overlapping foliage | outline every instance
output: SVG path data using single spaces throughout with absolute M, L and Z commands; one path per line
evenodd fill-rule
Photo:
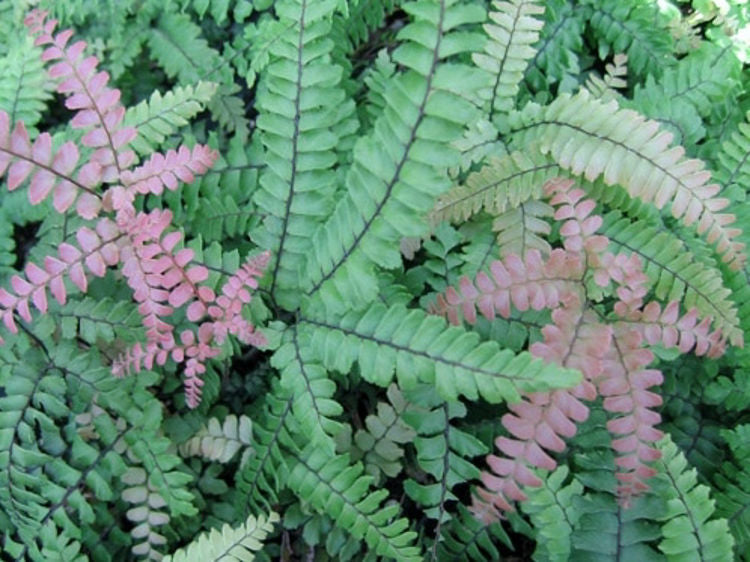
M 330 560 L 495 560 L 517 556 L 539 560 L 745 560 L 750 549 L 749 355 L 743 345 L 750 327 L 750 290 L 745 252 L 750 242 L 750 126 L 747 122 L 748 7 L 738 0 L 174 0 L 24 1 L 0 3 L 0 175 L 3 226 L 0 230 L 0 507 L 3 554 L 15 560 Z

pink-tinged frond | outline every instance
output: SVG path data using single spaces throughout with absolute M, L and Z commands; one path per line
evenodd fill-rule
M 36 37 L 35 44 L 47 46 L 42 55 L 42 60 L 46 62 L 57 61 L 48 69 L 48 75 L 58 83 L 58 92 L 66 95 L 66 107 L 77 112 L 71 120 L 71 127 L 87 131 L 81 139 L 84 146 L 104 149 L 94 151 L 91 159 L 102 167 L 101 178 L 110 182 L 117 177 L 122 170 L 133 163 L 135 155 L 132 151 L 123 150 L 136 135 L 136 129 L 120 127 L 125 111 L 120 102 L 120 91 L 106 87 L 110 76 L 105 71 L 97 72 L 97 57 L 83 55 L 87 44 L 83 41 L 68 44 L 72 34 L 72 30 L 65 30 L 53 35 L 56 20 L 45 21 L 46 12 L 34 10 L 27 17 L 25 21 L 31 35 Z M 61 202 L 69 199 L 61 195 Z
M 512 307 L 519 311 L 553 309 L 559 307 L 562 296 L 580 287 L 585 267 L 579 256 L 560 249 L 553 250 L 546 262 L 538 250 L 533 249 L 527 252 L 524 260 L 513 254 L 491 263 L 489 275 L 481 271 L 473 282 L 467 277 L 461 278 L 458 288 L 449 287 L 444 294 L 439 294 L 435 303 L 431 305 L 430 312 L 446 317 L 452 324 L 459 324 L 462 318 L 472 325 L 477 321 L 477 309 L 482 315 L 491 320 L 497 315 L 508 318 Z
M 557 464 L 548 452 L 562 452 L 565 447 L 564 439 L 576 435 L 577 424 L 587 420 L 589 411 L 582 400 L 594 400 L 597 391 L 591 381 L 600 376 L 602 368 L 602 359 L 610 345 L 611 333 L 609 327 L 599 324 L 593 312 L 580 312 L 580 301 L 574 298 L 567 300 L 571 306 L 553 311 L 553 323 L 543 329 L 544 341 L 533 345 L 529 350 L 536 356 L 561 365 L 578 368 L 584 373 L 585 378 L 577 387 L 527 395 L 521 403 L 509 405 L 510 413 L 503 416 L 502 422 L 511 437 L 499 436 L 495 443 L 502 456 L 489 455 L 486 460 L 492 472 L 483 472 L 481 478 L 485 488 L 478 490 L 474 503 L 489 502 L 499 511 L 513 510 L 513 502 L 526 500 L 523 486 L 541 486 L 541 480 L 532 472 L 534 467 L 553 471 Z
M 607 429 L 613 436 L 612 446 L 617 454 L 616 463 L 619 469 L 616 475 L 619 481 L 618 495 L 621 502 L 627 505 L 632 497 L 648 489 L 646 480 L 657 473 L 648 463 L 658 459 L 661 453 L 652 445 L 662 437 L 662 433 L 654 427 L 662 420 L 659 414 L 652 409 L 662 404 L 661 396 L 647 389 L 663 383 L 663 377 L 660 371 L 646 368 L 653 359 L 653 353 L 642 347 L 643 339 L 639 332 L 619 325 L 614 332 L 614 343 L 605 359 L 601 377 L 597 381 L 598 393 L 604 397 L 603 407 L 617 415 L 607 422 Z
M 67 302 L 67 291 L 64 280 L 67 276 L 81 292 L 87 292 L 88 284 L 86 271 L 98 277 L 103 277 L 107 266 L 115 265 L 119 260 L 119 250 L 118 246 L 121 236 L 119 231 L 103 220 L 96 232 L 84 227 L 77 232 L 78 247 L 65 243 L 60 244 L 57 258 L 47 255 L 42 266 L 32 263 L 27 264 L 24 271 L 25 276 L 14 275 L 11 279 L 11 292 L 0 288 L 0 313 L 7 328 L 14 333 L 18 332 L 13 316 L 15 312 L 26 322 L 31 322 L 31 305 L 43 314 L 47 312 L 48 306 L 47 290 L 61 305 Z
M 181 181 L 185 183 L 193 183 L 196 174 L 203 174 L 211 167 L 218 156 L 216 151 L 205 145 L 195 145 L 192 151 L 183 144 L 177 151 L 171 149 L 164 155 L 157 153 L 141 166 L 132 171 L 124 171 L 121 176 L 122 183 L 132 193 L 161 195 L 165 187 L 170 190 L 175 190 Z
M 725 350 L 726 341 L 719 330 L 711 331 L 710 326 L 711 320 L 708 316 L 699 322 L 697 309 L 692 309 L 681 317 L 679 315 L 679 305 L 678 301 L 672 301 L 663 310 L 660 304 L 656 302 L 650 302 L 641 310 L 627 310 L 626 323 L 630 328 L 638 331 L 650 345 L 661 345 L 667 348 L 677 347 L 682 353 L 689 353 L 692 349 L 697 356 L 705 355 L 713 358 L 721 356 Z M 616 308 L 616 313 L 624 310 Z
M 42 202 L 52 193 L 53 199 L 53 206 L 60 213 L 67 211 L 79 197 L 83 198 L 76 209 L 83 218 L 95 218 L 100 208 L 99 197 L 91 190 L 96 184 L 86 184 L 73 177 L 73 173 L 79 161 L 79 153 L 75 144 L 69 141 L 64 143 L 57 151 L 53 151 L 51 136 L 47 133 L 41 133 L 32 144 L 25 126 L 20 120 L 11 131 L 8 114 L 0 110 L 0 178 L 7 172 L 7 182 L 9 190 L 15 190 L 29 178 L 28 198 L 31 204 L 36 205 Z

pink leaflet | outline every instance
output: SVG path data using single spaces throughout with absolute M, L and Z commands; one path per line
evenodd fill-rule
M 29 200 L 32 205 L 36 205 L 40 203 L 44 200 L 55 185 L 55 177 L 51 172 L 41 169 L 33 177 L 29 187 L 28 196 Z
M 53 206 L 61 214 L 65 212 L 74 202 L 77 194 L 77 188 L 71 183 L 66 180 L 62 180 L 55 188 L 53 198 Z
M 9 191 L 12 191 L 18 188 L 23 182 L 34 167 L 32 163 L 25 160 L 17 160 L 12 163 L 8 172 L 8 176 L 7 183 Z

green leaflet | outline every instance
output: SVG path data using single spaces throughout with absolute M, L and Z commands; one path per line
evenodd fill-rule
M 300 323 L 301 344 L 313 350 L 327 368 L 346 373 L 357 360 L 363 379 L 386 387 L 395 375 L 402 389 L 412 388 L 419 382 L 434 384 L 442 398 L 455 401 L 460 395 L 474 401 L 480 397 L 492 403 L 520 400 L 520 392 L 535 392 L 551 388 L 573 386 L 578 383 L 580 376 L 577 371 L 546 363 L 525 352 L 516 354 L 492 341 L 480 342 L 478 335 L 455 326 L 448 326 L 442 318 L 431 316 L 420 310 L 409 310 L 399 304 L 388 308 L 378 302 L 363 312 L 353 312 L 332 320 L 312 315 L 302 316 Z

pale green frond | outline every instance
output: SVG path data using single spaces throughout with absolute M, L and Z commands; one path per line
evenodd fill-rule
M 543 4 L 534 0 L 517 0 L 499 1 L 495 0 L 488 15 L 492 23 L 487 23 L 483 27 L 490 40 L 484 45 L 484 53 L 475 53 L 472 58 L 476 65 L 486 71 L 492 76 L 493 86 L 489 107 L 489 115 L 493 122 L 497 123 L 498 119 L 508 114 L 515 106 L 515 99 L 528 62 L 536 52 L 533 46 L 538 40 L 543 21 L 535 16 L 541 16 L 544 12 Z
M 512 253 L 523 257 L 529 249 L 536 249 L 546 255 L 552 250 L 544 236 L 550 235 L 551 227 L 544 217 L 552 217 L 554 213 L 552 207 L 543 201 L 529 200 L 515 208 L 504 212 L 494 219 L 492 229 L 496 232 L 500 256 L 504 257 Z
M 629 194 L 662 209 L 669 204 L 672 216 L 683 221 L 688 226 L 694 225 L 699 234 L 705 234 L 708 241 L 731 267 L 740 268 L 745 259 L 742 244 L 736 240 L 740 230 L 728 226 L 734 219 L 732 215 L 719 213 L 728 202 L 715 196 L 720 186 L 708 183 L 710 175 L 702 161 L 684 158 L 685 150 L 679 146 L 671 146 L 673 134 L 661 131 L 657 122 L 648 120 L 633 110 L 619 109 L 616 102 L 603 103 L 590 97 L 587 91 L 583 90 L 575 96 L 563 94 L 545 108 L 531 103 L 514 118 L 515 139 L 513 143 L 516 149 L 536 142 L 544 154 L 548 154 L 564 169 L 593 181 L 601 176 L 607 185 L 618 184 L 626 188 Z
M 267 516 L 249 516 L 243 525 L 235 528 L 228 524 L 224 525 L 221 530 L 214 529 L 201 535 L 190 544 L 170 555 L 163 558 L 163 562 L 248 562 L 255 559 L 254 553 L 260 551 L 263 547 L 263 542 L 269 534 L 273 532 L 274 526 L 280 519 L 278 513 L 272 512 Z
M 159 91 L 155 91 L 150 98 L 127 110 L 123 122 L 124 126 L 136 127 L 138 134 L 130 144 L 139 154 L 144 155 L 150 154 L 160 147 L 167 137 L 175 133 L 178 128 L 187 125 L 190 119 L 202 110 L 207 102 L 212 99 L 216 91 L 217 84 L 210 82 L 199 82 L 194 86 L 178 86 L 162 95 Z
M 215 417 L 210 418 L 204 426 L 192 437 L 178 448 L 181 456 L 200 456 L 210 461 L 216 461 L 222 463 L 226 463 L 232 460 L 239 451 L 244 450 L 240 463 L 241 467 L 251 452 L 252 440 L 252 421 L 248 416 L 242 415 L 238 418 L 235 414 L 230 414 L 221 422 Z

